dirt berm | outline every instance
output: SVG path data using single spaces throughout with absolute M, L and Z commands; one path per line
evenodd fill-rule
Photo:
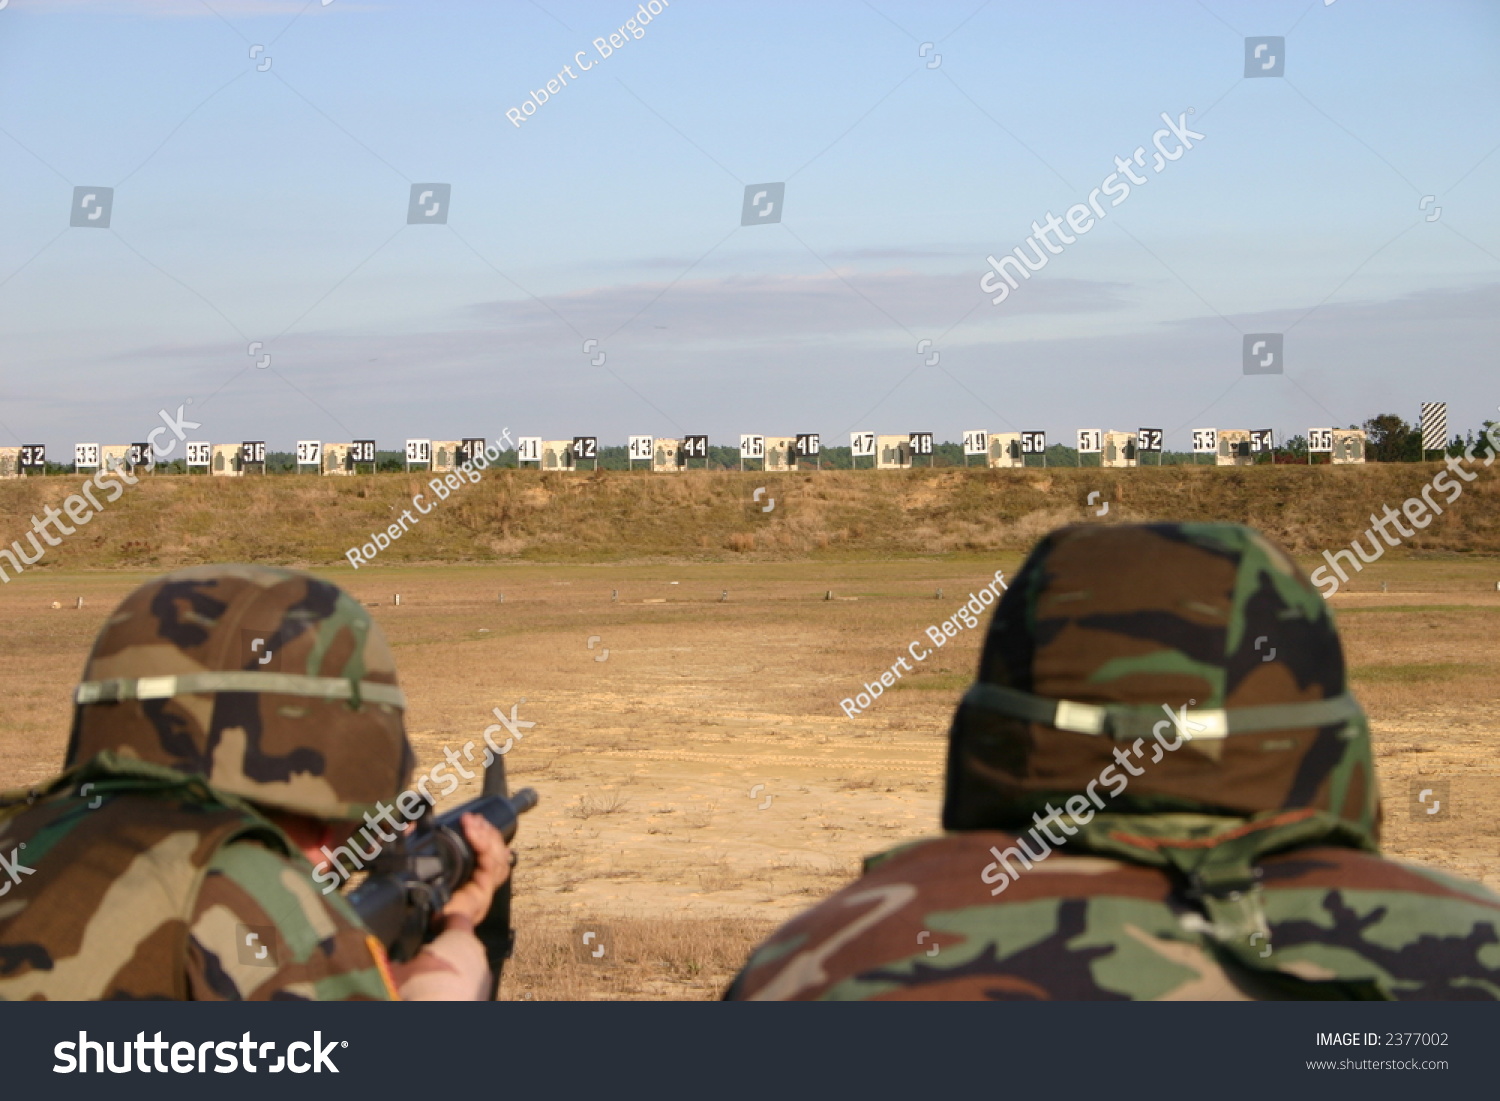
M 344 554 L 409 513 L 408 530 L 379 554 L 378 563 L 678 559 L 877 558 L 1020 551 L 1053 527 L 1078 521 L 1229 520 L 1250 523 L 1304 556 L 1349 544 L 1386 505 L 1398 510 L 1442 469 L 1435 463 L 1323 467 L 1194 468 L 848 471 L 779 474 L 695 471 L 666 475 L 639 471 L 557 474 L 499 468 L 439 499 L 422 473 L 340 478 L 289 475 L 234 478 L 146 476 L 29 569 L 151 567 L 234 560 L 303 565 L 347 565 Z M 1500 554 L 1500 468 L 1477 467 L 1461 496 L 1404 546 L 1414 553 Z M 0 482 L 0 546 L 21 538 L 48 505 L 56 507 L 86 479 L 80 474 Z

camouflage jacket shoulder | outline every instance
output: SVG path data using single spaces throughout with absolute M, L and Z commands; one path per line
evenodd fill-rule
M 1317 844 L 1262 857 L 1258 896 L 1270 931 L 1227 944 L 1167 870 L 1093 853 L 1054 852 L 1016 877 L 998 900 L 981 877 L 983 868 L 1017 841 L 1016 834 L 974 830 L 901 847 L 869 862 L 865 876 L 781 928 L 753 955 L 725 996 L 737 1000 L 1032 1000 L 1500 999 L 1500 899 L 1479 885 L 1349 847 Z
M 279 830 L 247 804 L 210 787 L 201 779 L 105 752 L 38 789 L 0 795 L 0 853 L 7 861 L 0 883 L 0 999 L 112 999 L 385 998 L 391 993 L 381 954 L 341 897 L 319 895 L 306 861 Z

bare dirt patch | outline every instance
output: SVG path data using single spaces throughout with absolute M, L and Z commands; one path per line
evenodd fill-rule
M 516 904 L 520 943 L 505 986 L 511 998 L 715 998 L 755 941 L 774 925 L 849 881 L 864 855 L 937 832 L 946 732 L 951 711 L 977 666 L 980 632 L 963 632 L 853 719 L 838 704 L 875 678 L 1000 569 L 1015 570 L 1019 554 L 968 561 L 503 566 L 342 570 L 328 575 L 370 603 L 395 647 L 421 767 L 440 760 L 442 748 L 480 740 L 496 706 L 537 722 L 508 756 L 513 785 L 536 786 L 543 802 L 522 822 Z M 1334 597 L 1358 692 L 1372 716 L 1385 803 L 1385 840 L 1390 853 L 1500 885 L 1497 767 L 1500 603 L 1491 562 L 1379 563 L 1392 592 L 1379 594 L 1377 566 L 1366 572 L 1372 591 Z M 26 576 L 0 591 L 0 640 L 9 704 L 0 718 L 0 787 L 33 783 L 55 773 L 67 739 L 69 694 L 102 617 L 145 573 Z M 611 936 L 603 958 L 577 951 L 578 930 L 598 926 Z M 1444 781 L 1450 801 L 1434 816 L 1414 798 Z M 466 783 L 448 802 L 475 795 L 478 780 Z

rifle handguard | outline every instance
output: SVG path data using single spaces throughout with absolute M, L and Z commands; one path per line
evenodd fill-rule
M 498 829 L 508 844 L 514 837 L 519 815 L 537 805 L 537 792 L 525 787 L 510 797 L 487 793 L 436 818 L 420 818 L 412 831 L 383 851 L 370 864 L 367 878 L 347 899 L 368 929 L 382 941 L 392 959 L 401 962 L 411 959 L 434 934 L 440 914 L 456 890 L 472 876 L 477 858 L 462 830 L 461 819 L 465 814 L 478 813 Z M 490 913 L 476 930 L 489 956 L 499 950 L 490 921 L 503 913 L 506 930 L 505 955 L 509 946 L 509 879 L 497 892 Z M 489 960 L 498 985 L 497 959 Z

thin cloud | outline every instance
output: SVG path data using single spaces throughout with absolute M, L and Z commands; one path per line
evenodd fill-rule
M 946 330 L 973 305 L 977 291 L 970 273 L 933 275 L 904 271 L 865 273 L 848 268 L 792 276 L 776 274 L 690 279 L 675 283 L 639 283 L 595 288 L 547 299 L 548 304 L 582 331 L 603 335 L 629 323 L 635 328 L 664 324 L 679 336 L 712 341 L 778 342 L 795 337 L 838 338 L 873 332 L 882 336 L 902 328 Z M 1057 279 L 1039 283 L 1012 313 L 1037 315 L 1117 312 L 1127 307 L 1124 285 L 1110 282 Z M 474 304 L 464 314 L 523 339 L 530 333 L 555 331 L 559 323 L 550 309 L 530 299 L 509 299 Z

